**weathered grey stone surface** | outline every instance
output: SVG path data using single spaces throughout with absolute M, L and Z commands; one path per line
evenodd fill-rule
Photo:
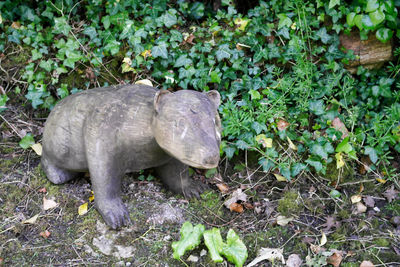
M 43 136 L 43 145 L 42 166 L 49 180 L 57 184 L 66 182 L 77 176 L 78 173 L 89 170 L 97 208 L 108 225 L 114 229 L 129 224 L 129 215 L 120 197 L 121 179 L 125 173 L 153 167 L 159 176 L 170 189 L 187 197 L 197 196 L 203 187 L 189 178 L 187 166 L 206 169 L 216 167 L 219 161 L 220 121 L 217 110 L 221 99 L 217 90 L 204 93 L 188 90 L 184 90 L 173 93 L 166 91 L 159 91 L 152 87 L 141 85 L 124 85 L 89 90 L 67 97 L 57 104 L 47 119 Z

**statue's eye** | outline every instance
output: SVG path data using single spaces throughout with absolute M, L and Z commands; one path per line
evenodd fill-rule
M 190 108 L 190 110 L 193 114 L 197 114 L 199 112 L 194 108 Z

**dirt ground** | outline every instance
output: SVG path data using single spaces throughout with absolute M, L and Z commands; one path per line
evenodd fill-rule
M 40 167 L 40 157 L 31 149 L 24 150 L 18 144 L 20 136 L 27 132 L 33 133 L 36 142 L 40 142 L 44 120 L 22 108 L 9 108 L 0 116 L 0 266 L 225 266 L 234 266 L 226 262 L 213 264 L 203 244 L 184 255 L 181 262 L 172 258 L 171 242 L 179 239 L 179 230 L 184 221 L 204 224 L 206 229 L 219 228 L 224 239 L 230 228 L 235 229 L 247 247 L 249 255 L 246 264 L 257 258 L 257 252 L 262 248 L 280 249 L 286 261 L 292 253 L 298 255 L 304 266 L 324 266 L 330 263 L 334 266 L 358 266 L 364 261 L 370 261 L 376 266 L 400 266 L 400 214 L 399 181 L 378 182 L 373 173 L 360 175 L 355 166 L 349 166 L 345 172 L 331 171 L 325 178 L 305 173 L 292 182 L 278 182 L 274 175 L 263 173 L 250 163 L 252 154 L 242 155 L 230 162 L 222 159 L 217 173 L 205 175 L 204 171 L 194 170 L 193 177 L 207 183 L 210 189 L 202 194 L 201 198 L 187 200 L 166 190 L 159 180 L 146 181 L 151 171 L 126 176 L 123 183 L 123 199 L 129 210 L 132 224 L 117 231 L 109 229 L 90 201 L 91 187 L 88 175 L 63 185 L 53 185 L 47 180 Z M 244 194 L 244 198 L 238 201 L 239 210 L 231 211 L 223 204 L 235 192 Z M 262 261 L 254 266 L 286 266 L 280 259 Z M 78 215 L 78 207 L 88 202 L 88 212 L 83 215 Z M 342 195 L 338 198 L 333 198 L 330 193 L 334 186 Z M 44 210 L 50 199 L 54 207 Z

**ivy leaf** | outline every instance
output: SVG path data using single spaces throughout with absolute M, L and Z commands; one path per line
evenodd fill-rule
M 166 13 L 163 17 L 163 22 L 166 27 L 169 28 L 176 24 L 177 22 L 177 18 L 175 14 L 174 15 L 173 11 L 177 12 L 176 11 L 172 9 L 167 12 Z
M 376 38 L 382 42 L 385 43 L 391 39 L 393 35 L 393 31 L 387 28 L 381 28 L 377 30 L 376 34 Z
M 6 110 L 6 103 L 9 99 L 7 95 L 5 93 L 4 95 L 0 95 L 0 113 L 5 110 Z
M 50 59 L 46 60 L 48 61 L 41 61 L 39 65 L 40 67 L 44 69 L 48 72 L 51 72 L 52 68 L 52 63 L 53 65 L 54 61 Z
M 221 236 L 220 231 L 218 228 L 213 228 L 210 230 L 208 230 L 204 232 L 204 242 L 208 249 L 210 254 L 211 259 L 215 262 L 223 262 L 223 259 L 220 254 L 222 250 L 224 244 Z
M 314 101 L 310 101 L 309 103 L 309 107 L 312 112 L 317 115 L 323 115 L 325 111 L 325 106 L 323 101 L 321 100 L 316 100 Z
M 68 22 L 67 22 L 65 17 L 62 17 L 58 18 L 54 18 L 55 25 L 54 26 L 54 33 L 63 33 L 66 37 L 71 29 L 71 26 L 68 25 Z
M 370 160 L 375 164 L 378 160 L 378 156 L 376 150 L 373 148 L 368 146 L 368 147 L 365 148 L 365 150 L 364 154 L 369 156 Z
M 113 55 L 114 55 L 118 53 L 120 48 L 120 44 L 121 44 L 120 42 L 114 39 L 112 41 L 108 41 L 105 47 L 104 48 L 105 50 L 110 52 L 112 56 Z
M 61 87 L 57 89 L 57 95 L 62 99 L 69 95 L 68 86 L 67 84 L 61 84 Z
M 385 15 L 382 11 L 378 10 L 377 10 L 373 12 L 368 15 L 370 18 L 370 19 L 374 26 L 376 26 L 378 25 L 385 20 Z
M 231 52 L 228 44 L 224 44 L 220 46 L 216 53 L 217 59 L 219 61 L 221 61 L 226 58 L 229 59 L 231 56 Z
M 331 36 L 327 34 L 327 31 L 325 27 L 321 28 L 321 29 L 317 31 L 316 35 L 319 37 L 322 42 L 322 43 L 326 44 L 331 40 Z
M 337 5 L 338 5 L 340 4 L 340 0 L 330 0 L 329 5 L 329 9 L 331 9 Z
M 351 12 L 347 14 L 346 19 L 347 24 L 351 27 L 353 27 L 355 24 L 355 18 L 356 14 L 355 12 Z
M 306 168 L 306 165 L 302 163 L 295 163 L 291 168 L 291 173 L 292 177 L 293 177 L 297 176 L 300 172 Z
M 363 15 L 359 14 L 354 17 L 354 22 L 356 26 L 357 26 L 360 31 L 363 29 L 362 20 Z
M 311 149 L 311 153 L 315 155 L 317 155 L 324 159 L 327 159 L 328 157 L 328 155 L 324 148 L 324 147 L 319 144 L 314 144 Z
M 151 52 L 152 56 L 155 58 L 160 57 L 166 59 L 168 58 L 167 45 L 164 43 L 160 43 L 159 45 L 155 46 L 152 47 Z
M 199 245 L 201 241 L 201 237 L 202 237 L 205 230 L 205 226 L 201 224 L 197 224 L 194 228 L 193 225 L 189 222 L 185 222 L 182 226 L 180 231 L 181 239 L 172 243 L 173 255 L 174 259 L 180 259 L 180 257 L 184 255 L 186 251 L 191 250 L 198 246 Z
M 107 30 L 109 27 L 111 23 L 110 15 L 109 17 L 108 15 L 103 17 L 102 17 L 101 21 L 103 24 L 105 29 Z
M 368 0 L 367 3 L 367 5 L 365 9 L 365 12 L 372 12 L 378 9 L 379 8 L 379 4 L 377 0 Z
M 320 172 L 323 168 L 323 166 L 321 162 L 319 161 L 314 160 L 310 159 L 307 159 L 305 162 L 312 166 L 313 167 L 314 167 L 317 172 Z
M 290 27 L 293 23 L 291 19 L 284 13 L 281 13 L 277 15 L 279 19 L 278 29 L 280 29 L 286 26 L 286 27 Z
M 86 27 L 83 31 L 83 35 L 84 34 L 90 37 L 90 39 L 93 39 L 97 37 L 97 33 L 95 28 L 91 26 L 90 27 Z
M 35 144 L 34 138 L 33 137 L 31 133 L 26 134 L 24 137 L 23 137 L 19 143 L 20 147 L 24 148 L 22 149 L 27 149 L 31 147 L 31 146 Z
M 186 54 L 179 56 L 174 65 L 174 67 L 178 67 L 176 68 L 183 66 L 187 66 L 192 64 L 192 60 L 189 58 L 188 58 Z
M 235 264 L 236 267 L 239 267 L 244 266 L 243 265 L 246 260 L 248 256 L 247 249 L 243 242 L 241 241 L 239 236 L 231 229 L 229 229 L 227 236 L 227 243 L 223 245 L 222 249 L 221 254 L 225 256 L 227 260 Z
M 362 25 L 364 29 L 373 30 L 375 27 L 376 26 L 372 21 L 369 15 L 363 15 L 362 18 Z
M 191 5 L 189 13 L 194 19 L 199 19 L 203 17 L 204 15 L 204 11 L 205 9 L 204 4 L 198 1 L 197 1 L 192 4 Z
M 210 75 L 211 79 L 211 82 L 214 83 L 220 83 L 221 81 L 221 79 L 219 75 L 216 71 L 212 71 Z
M 32 52 L 32 61 L 34 61 L 43 57 L 42 53 L 37 50 L 38 49 L 33 49 Z
M 342 152 L 347 153 L 345 154 L 349 154 L 353 149 L 353 148 L 349 142 L 349 137 L 345 137 L 347 138 L 344 138 L 342 142 L 338 144 L 335 151 L 339 153 Z

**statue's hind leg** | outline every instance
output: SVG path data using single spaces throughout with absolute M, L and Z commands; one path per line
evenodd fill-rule
M 47 177 L 52 183 L 57 184 L 61 184 L 73 179 L 73 178 L 78 177 L 76 176 L 80 173 L 68 171 L 64 169 L 58 167 L 49 162 L 49 160 L 43 154 L 41 161 L 41 165 Z

